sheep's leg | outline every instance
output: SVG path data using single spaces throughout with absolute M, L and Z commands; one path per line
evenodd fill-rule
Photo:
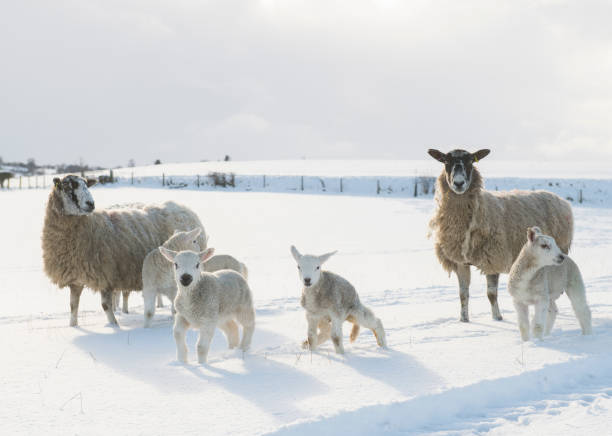
M 112 309 L 113 290 L 109 289 L 104 289 L 106 290 L 101 291 L 101 304 L 104 311 L 107 317 L 109 324 L 118 325 L 118 324 Z
M 461 306 L 461 312 L 460 321 L 465 322 L 469 322 L 469 313 L 468 309 L 469 297 L 469 289 L 471 277 L 470 266 L 468 265 L 457 265 L 456 275 L 458 279 L 459 285 L 459 291 Z
M 249 349 L 254 331 L 255 325 L 255 314 L 253 308 L 249 308 L 244 310 L 238 314 L 238 321 L 242 324 L 243 330 L 242 340 L 240 344 L 240 348 L 242 351 L 246 351 Z
M 213 337 L 216 322 L 210 321 L 204 325 L 200 328 L 200 332 L 197 344 L 197 350 L 198 362 L 202 364 L 206 363 L 211 341 Z
M 147 328 L 151 327 L 153 317 L 155 314 L 155 302 L 156 294 L 155 290 L 148 287 L 143 289 L 144 309 L 144 327 Z
M 161 294 L 158 294 L 157 297 L 157 308 L 163 308 L 164 306 L 163 299 Z
M 130 291 L 124 291 L 126 290 L 122 291 L 123 300 L 122 303 L 123 304 L 122 308 L 122 312 L 126 314 L 128 314 L 129 313 L 128 308 L 128 303 L 129 299 Z
M 491 274 L 486 276 L 487 282 L 487 296 L 489 300 L 491 305 L 492 315 L 493 319 L 499 321 L 504 320 L 500 312 L 497 299 L 498 291 L 499 274 Z
M 237 323 L 233 320 L 227 320 L 224 324 L 220 325 L 220 329 L 224 332 L 227 338 L 228 342 L 228 348 L 232 349 L 238 346 L 239 342 L 239 331 Z
M 586 299 L 585 290 L 584 285 L 581 278 L 574 278 L 570 283 L 566 290 L 566 292 L 570 301 L 575 314 L 580 324 L 583 335 L 592 334 L 592 329 L 591 312 Z
M 543 335 L 545 327 L 547 320 L 548 311 L 550 304 L 548 297 L 539 301 L 535 304 L 535 308 L 533 320 L 533 333 L 535 337 L 539 339 L 543 339 Z
M 555 301 L 551 301 L 548 309 L 548 313 L 545 331 L 544 335 L 550 335 L 556 319 L 558 313 L 558 309 L 556 304 Z
M 514 299 L 514 304 L 517 314 L 517 320 L 520 333 L 521 337 L 523 341 L 529 341 L 529 327 L 528 306 Z
M 317 330 L 318 320 L 314 317 L 307 314 L 306 316 L 308 325 L 306 347 L 312 351 L 314 351 L 318 344 L 318 339 Z
M 332 318 L 332 330 L 331 337 L 337 354 L 344 354 L 343 340 L 342 331 L 342 324 L 343 320 L 336 318 Z
M 177 360 L 180 362 L 186 363 L 188 358 L 188 351 L 186 343 L 186 333 L 189 326 L 189 322 L 183 317 L 177 314 L 175 321 L 173 329 L 173 333 L 177 349 Z
M 83 288 L 83 286 L 74 285 L 70 285 L 70 307 L 71 311 L 70 326 L 78 326 L 78 310 L 79 306 L 80 298 Z
M 120 297 L 120 293 L 119 291 L 115 291 L 114 293 L 113 291 L 112 305 L 112 309 L 113 311 L 117 311 L 119 306 Z
M 378 345 L 383 348 L 387 348 L 386 340 L 386 336 L 384 328 L 382 323 L 380 319 L 376 318 L 372 310 L 364 306 L 354 312 L 353 315 L 357 323 L 371 330 L 375 337 Z

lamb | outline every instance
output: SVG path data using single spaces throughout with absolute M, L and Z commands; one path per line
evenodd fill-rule
M 353 286 L 344 278 L 329 271 L 321 270 L 321 265 L 337 252 L 328 253 L 320 256 L 306 255 L 301 255 L 295 246 L 291 246 L 291 252 L 298 265 L 300 279 L 304 285 L 301 298 L 301 304 L 306 311 L 306 317 L 308 324 L 308 331 L 307 340 L 302 344 L 305 349 L 315 350 L 318 345 L 331 338 L 337 354 L 344 354 L 342 324 L 345 320 L 354 323 L 349 341 L 354 342 L 358 336 L 361 325 L 372 330 L 379 346 L 383 348 L 387 348 L 385 332 L 381 320 L 375 317 L 374 313 L 362 304 Z M 319 330 L 317 335 L 317 326 Z
M 565 290 L 569 298 L 576 316 L 580 324 L 583 335 L 592 334 L 591 313 L 586 300 L 585 288 L 579 268 L 571 258 L 561 252 L 554 238 L 545 234 L 537 227 L 527 229 L 527 240 L 510 271 L 508 289 L 517 311 L 519 330 L 523 341 L 528 341 L 530 334 L 529 329 L 528 306 L 534 304 L 535 308 L 533 320 L 533 333 L 536 338 L 542 339 L 543 335 L 550 334 L 557 315 L 558 309 L 555 302 Z
M 49 196 L 42 235 L 42 244 L 44 269 L 51 282 L 62 288 L 68 286 L 71 290 L 70 303 L 71 311 L 70 326 L 78 325 L 78 307 L 83 286 L 101 293 L 102 307 L 111 325 L 118 325 L 112 309 L 113 291 L 142 290 L 142 267 L 145 256 L 168 239 L 175 229 L 185 230 L 203 226 L 196 214 L 189 209 L 171 201 L 160 205 L 113 208 L 96 211 L 93 198 L 88 188 L 95 184 L 95 180 L 69 175 L 61 179 L 55 178 L 53 188 Z M 201 234 L 198 238 L 201 246 L 205 246 L 206 238 Z
M 174 278 L 172 265 L 167 262 L 157 247 L 149 253 L 145 258 L 143 263 L 142 274 L 144 309 L 144 328 L 150 328 L 156 307 L 156 297 L 160 298 L 163 294 L 171 300 L 171 310 L 174 315 L 175 312 L 173 302 L 176 295 L 177 287 Z M 200 227 L 187 232 L 183 231 L 176 231 L 168 240 L 163 243 L 162 247 L 176 251 L 191 250 L 199 252 L 200 248 L 197 238 L 203 230 Z
M 484 189 L 481 175 L 473 165 L 489 154 L 491 150 L 485 149 L 473 153 L 457 149 L 446 154 L 431 148 L 428 153 L 437 160 L 445 164 L 445 169 L 437 179 L 435 196 L 437 208 L 429 224 L 431 233 L 435 235 L 435 252 L 440 263 L 448 273 L 455 272 L 458 278 L 461 307 L 460 321 L 469 322 L 468 308 L 470 277 L 470 265 L 477 268 L 487 277 L 487 295 L 491 305 L 493 319 L 502 320 L 497 300 L 497 290 L 500 273 L 508 273 L 523 246 L 522 236 L 528 227 L 536 225 L 555 238 L 561 250 L 567 254 L 573 238 L 573 216 L 570 204 L 556 195 L 545 191 L 532 191 L 489 192 Z
M 177 348 L 177 359 L 181 362 L 187 362 L 188 354 L 185 338 L 187 329 L 192 328 L 200 330 L 197 346 L 198 363 L 206 363 L 209 349 L 215 328 L 218 326 L 226 335 L 230 349 L 238 346 L 239 332 L 237 322 L 243 326 L 243 335 L 239 347 L 243 352 L 247 351 L 250 345 L 255 325 L 255 314 L 251 291 L 244 277 L 235 271 L 223 270 L 212 273 L 203 271 L 203 264 L 214 254 L 214 249 L 210 248 L 199 253 L 187 250 L 178 252 L 160 246 L 160 251 L 167 260 L 174 263 L 174 274 L 178 291 L 174 304 L 176 313 L 173 333 Z
M 144 328 L 150 327 L 155 313 L 155 295 L 159 299 L 163 294 L 170 299 L 172 313 L 175 313 L 173 302 L 177 292 L 177 286 L 175 282 L 172 267 L 166 260 L 158 249 L 154 249 L 146 257 L 143 264 L 142 274 L 144 307 Z M 161 246 L 174 251 L 192 250 L 198 252 L 206 247 L 200 248 L 197 239 L 202 229 L 197 228 L 187 232 L 177 232 Z M 248 280 L 248 270 L 246 266 L 230 255 L 214 255 L 202 265 L 203 271 L 213 272 L 225 269 L 233 270 L 241 274 L 244 278 Z

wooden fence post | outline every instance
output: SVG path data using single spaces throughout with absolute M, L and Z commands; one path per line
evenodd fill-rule
M 301 176 L 301 191 L 304 191 L 304 176 Z
M 19 176 L 19 189 L 22 189 L 22 176 Z
M 165 173 L 162 173 L 162 186 L 165 186 Z
M 380 184 L 380 182 L 377 178 L 377 195 L 380 194 L 381 189 Z
M 341 176 L 340 178 L 340 191 L 342 194 L 343 190 L 343 180 Z

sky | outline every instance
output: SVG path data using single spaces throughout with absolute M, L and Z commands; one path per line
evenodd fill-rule
M 48 1 L 22 0 L 0 3 L 0 157 L 7 161 L 35 158 L 38 163 L 75 163 L 81 160 L 91 165 L 118 166 L 134 159 L 137 164 L 215 160 L 229 154 L 233 160 L 316 158 L 387 159 L 423 159 L 427 148 L 490 148 L 499 159 L 599 161 L 612 158 L 612 2 L 596 1 L 349 0 L 345 1 L 245 0 L 98 0 Z

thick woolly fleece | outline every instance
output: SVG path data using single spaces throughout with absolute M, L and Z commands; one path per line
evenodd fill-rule
M 435 197 L 437 208 L 429 224 L 431 231 L 435 238 L 435 249 L 437 257 L 444 269 L 449 273 L 457 270 L 458 265 L 465 264 L 473 265 L 484 274 L 508 273 L 524 244 L 524 236 L 528 227 L 539 226 L 545 234 L 553 236 L 561 250 L 567 254 L 573 237 L 573 216 L 570 204 L 555 194 L 544 191 L 524 191 L 492 192 L 484 190 L 482 178 L 478 170 L 474 168 L 470 187 L 466 193 L 458 195 L 448 187 L 444 170 L 437 180 Z

